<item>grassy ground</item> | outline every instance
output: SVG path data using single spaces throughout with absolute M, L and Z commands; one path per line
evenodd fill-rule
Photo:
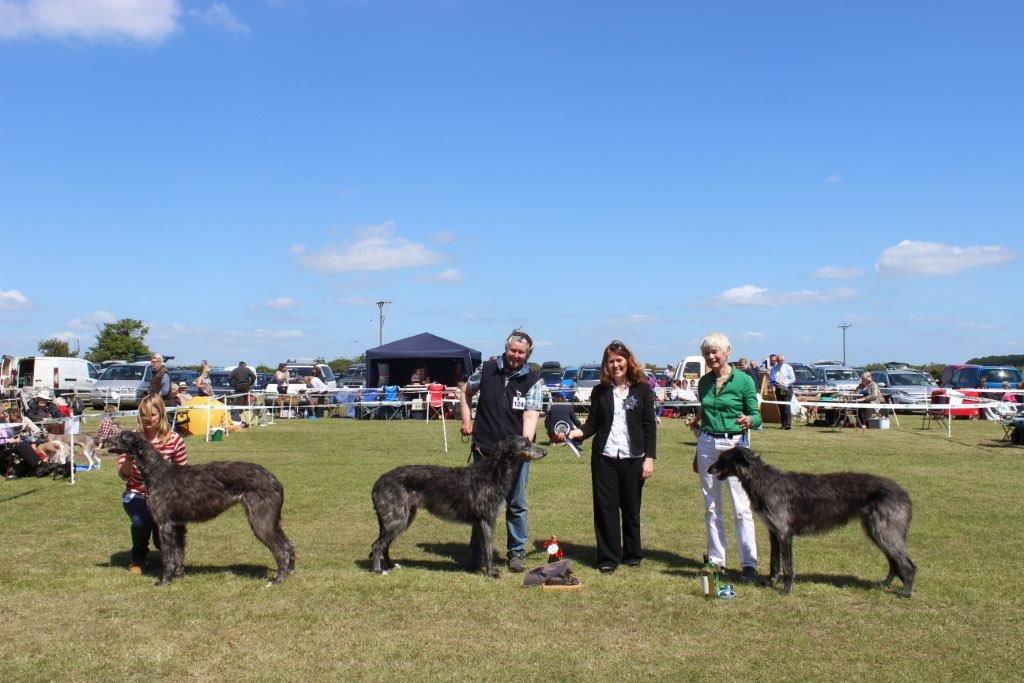
M 956 422 L 952 441 L 939 429 L 919 430 L 920 418 L 904 417 L 902 431 L 825 430 L 800 426 L 787 433 L 769 425 L 753 441 L 766 460 L 786 469 L 810 471 L 861 470 L 893 477 L 909 489 L 916 509 L 908 546 L 919 570 L 914 597 L 906 601 L 869 584 L 885 574 L 885 561 L 856 526 L 795 543 L 797 579 L 792 595 L 740 584 L 735 600 L 706 602 L 698 594 L 697 566 L 705 544 L 701 498 L 690 464 L 695 442 L 678 419 L 662 423 L 656 473 L 645 489 L 643 527 L 647 558 L 642 567 L 603 576 L 589 566 L 594 557 L 588 464 L 559 447 L 531 470 L 530 530 L 539 547 L 528 558 L 536 565 L 544 558 L 538 543 L 553 532 L 562 538 L 586 589 L 562 594 L 520 588 L 521 576 L 504 573 L 498 581 L 461 572 L 469 530 L 422 514 L 392 550 L 404 567 L 382 578 L 368 572 L 366 558 L 377 527 L 368 493 L 378 474 L 405 462 L 463 464 L 467 453 L 449 422 L 452 453 L 443 453 L 439 423 L 386 423 L 345 420 L 287 421 L 233 435 L 220 444 L 189 438 L 190 460 L 239 459 L 258 461 L 278 475 L 287 490 L 283 525 L 298 548 L 297 571 L 282 588 L 266 588 L 273 559 L 251 534 L 240 509 L 191 530 L 186 576 L 166 589 L 153 588 L 157 568 L 141 579 L 127 573 L 129 534 L 112 459 L 73 486 L 49 480 L 17 480 L 0 483 L 0 675 L 4 680 L 99 679 L 289 679 L 311 677 L 373 679 L 804 679 L 842 676 L 849 679 L 1020 679 L 1022 652 L 1024 450 L 1001 445 L 998 424 Z M 758 522 L 761 563 L 767 562 L 767 540 Z M 504 548 L 503 523 L 495 544 Z

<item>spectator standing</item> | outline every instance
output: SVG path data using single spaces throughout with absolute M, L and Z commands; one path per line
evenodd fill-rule
M 116 423 L 113 416 L 116 411 L 114 404 L 105 404 L 103 411 L 104 415 L 101 420 L 96 439 L 96 445 L 101 448 L 108 448 L 112 443 L 113 438 L 117 436 L 121 431 L 121 427 Z
M 795 381 L 795 374 L 792 366 L 786 363 L 784 355 L 778 353 L 776 363 L 772 368 L 769 374 L 769 381 L 775 390 L 776 400 L 780 402 L 778 406 L 782 429 L 789 431 L 792 427 L 791 401 L 792 397 L 792 385 Z
M 145 487 L 141 474 L 132 456 L 123 453 L 118 456 L 118 474 L 127 483 L 122 498 L 123 507 L 129 517 L 132 542 L 130 572 L 136 575 L 143 574 L 151 536 L 156 548 L 160 550 L 159 531 L 149 511 Z M 138 420 L 141 431 L 162 458 L 179 466 L 187 464 L 187 452 L 183 439 L 171 429 L 166 417 L 165 405 L 159 396 L 150 395 L 143 398 L 139 407 Z
M 231 398 L 231 403 L 236 406 L 245 405 L 249 405 L 249 394 L 256 380 L 256 376 L 254 371 L 246 365 L 245 361 L 239 361 L 238 366 L 232 370 L 229 376 L 229 380 L 231 383 L 233 395 Z M 234 421 L 240 421 L 240 413 L 237 408 L 231 411 L 231 419 Z
M 624 344 L 616 339 L 603 352 L 601 383 L 593 389 L 588 419 L 582 428 L 571 430 L 567 435 L 571 440 L 594 437 L 591 462 L 594 522 L 598 554 L 598 567 L 602 573 L 614 572 L 620 563 L 633 567 L 639 566 L 642 559 L 640 524 L 641 495 L 644 481 L 653 475 L 656 444 L 655 393 L 646 380 L 643 368 Z
M 204 361 L 202 367 L 201 365 L 200 373 L 195 382 L 198 393 L 203 396 L 212 396 L 213 394 L 212 384 L 209 378 L 210 370 L 209 366 Z
M 749 444 L 747 430 L 758 427 L 761 421 L 755 390 L 749 375 L 731 367 L 727 360 L 732 347 L 723 333 L 715 332 L 705 337 L 700 348 L 709 370 L 698 382 L 699 406 L 697 417 L 690 425 L 698 435 L 697 449 L 692 463 L 693 471 L 698 474 L 705 505 L 708 555 L 712 562 L 724 567 L 726 558 L 726 539 L 722 489 L 723 483 L 727 486 L 732 500 L 737 548 L 740 556 L 741 579 L 751 581 L 757 580 L 757 556 L 754 521 L 750 501 L 737 477 L 729 477 L 722 481 L 706 471 L 718 458 L 719 454 L 735 446 Z
M 275 405 L 282 409 L 289 404 L 287 399 L 289 380 L 289 375 L 287 363 L 281 362 L 273 376 L 273 380 L 276 385 L 277 395 L 275 399 Z
M 542 382 L 537 373 L 531 371 L 527 363 L 534 347 L 531 337 L 521 330 L 515 330 L 506 338 L 505 351 L 499 358 L 485 362 L 481 367 L 479 379 L 467 383 L 460 399 L 461 425 L 460 430 L 463 435 L 472 435 L 471 453 L 474 460 L 495 456 L 500 440 L 512 436 L 524 436 L 532 441 L 535 437 L 537 424 L 542 406 Z M 525 545 L 528 539 L 528 525 L 526 492 L 529 473 L 529 462 L 520 462 L 511 488 L 506 497 L 507 555 L 509 571 L 522 573 L 525 569 Z M 471 569 L 475 570 L 483 565 L 483 541 L 475 527 L 471 539 Z M 475 422 L 471 416 L 471 396 L 479 394 Z
M 160 396 L 166 402 L 170 397 L 170 393 L 171 383 L 167 368 L 164 364 L 162 355 L 157 354 L 153 354 L 150 359 L 150 363 L 153 371 L 149 387 L 149 395 Z

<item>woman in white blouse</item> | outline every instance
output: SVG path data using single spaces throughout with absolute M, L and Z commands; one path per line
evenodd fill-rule
M 591 462 L 594 516 L 599 568 L 604 573 L 614 572 L 620 563 L 633 567 L 639 566 L 642 559 L 640 528 L 641 495 L 644 481 L 653 474 L 656 454 L 656 424 L 653 391 L 646 382 L 643 368 L 621 341 L 612 341 L 603 353 L 601 384 L 593 389 L 588 417 L 582 428 L 571 430 L 567 436 L 570 440 L 594 437 Z

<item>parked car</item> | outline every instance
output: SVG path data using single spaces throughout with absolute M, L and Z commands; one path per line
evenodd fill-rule
M 794 391 L 802 393 L 813 393 L 821 391 L 825 386 L 825 380 L 817 375 L 814 368 L 810 366 L 798 363 L 792 363 L 790 364 L 794 371 L 795 379 L 793 386 Z
M 677 364 L 675 374 L 673 381 L 682 379 L 691 380 L 697 380 L 707 372 L 706 365 L 703 356 L 687 356 Z
M 563 371 L 561 381 L 561 385 L 562 389 L 561 393 L 562 397 L 565 401 L 571 401 L 575 395 L 577 387 L 576 380 L 579 371 L 579 367 L 566 367 Z
M 880 391 L 887 401 L 891 403 L 907 405 L 926 404 L 930 402 L 931 392 L 939 386 L 919 372 L 908 370 L 887 370 L 885 371 L 873 371 L 871 374 Z
M 560 368 L 542 368 L 539 374 L 546 387 L 550 389 L 560 389 L 562 386 L 562 381 L 563 370 Z
M 230 377 L 230 371 L 222 369 L 216 369 L 209 372 L 209 379 L 213 395 L 218 398 L 222 398 L 230 395 L 234 393 Z
M 560 371 L 563 369 L 559 361 L 546 361 L 541 364 L 540 368 L 543 372 L 543 370 L 556 369 Z
M 599 384 L 601 380 L 601 364 L 586 364 L 581 366 L 576 377 L 576 383 L 577 387 L 575 397 L 576 401 L 589 401 L 593 388 Z
M 654 375 L 657 381 L 659 387 L 667 387 L 671 383 L 671 379 L 669 375 L 664 370 L 654 371 Z
M 99 379 L 92 387 L 89 394 L 89 401 L 93 408 L 102 409 L 106 403 L 118 404 L 123 407 L 137 407 L 141 399 L 148 393 L 150 381 L 152 377 L 152 367 L 148 361 L 116 365 L 107 368 Z
M 186 383 L 186 387 L 189 393 L 195 395 L 195 381 L 199 375 L 198 371 L 176 368 L 168 369 L 168 374 L 172 384 L 176 385 L 183 381 Z
M 100 378 L 101 372 L 97 366 L 83 358 L 69 357 L 30 356 L 18 359 L 16 381 L 19 388 L 31 387 L 52 389 L 55 395 L 78 393 L 87 394 Z
M 941 387 L 961 390 L 966 389 L 998 389 L 1002 387 L 1003 382 L 1009 382 L 1011 387 L 1018 387 L 1021 381 L 1021 373 L 1017 368 L 1010 366 L 987 366 L 963 364 L 959 365 L 949 365 L 944 369 L 940 382 Z
M 366 377 L 366 363 L 353 363 L 347 368 L 345 372 L 338 381 L 339 386 L 354 388 L 360 388 L 365 387 Z
M 337 380 L 330 366 L 324 363 L 303 363 L 287 360 L 289 376 L 288 389 L 287 393 L 296 394 L 306 389 L 304 378 L 313 374 L 314 368 L 319 368 L 322 380 L 329 389 L 337 388 Z M 277 391 L 278 384 L 272 380 L 266 386 L 267 391 L 273 393 Z
M 814 366 L 813 370 L 818 379 L 823 380 L 823 388 L 827 390 L 845 391 L 854 391 L 860 382 L 860 378 L 859 374 L 855 368 L 833 365 L 828 366 Z

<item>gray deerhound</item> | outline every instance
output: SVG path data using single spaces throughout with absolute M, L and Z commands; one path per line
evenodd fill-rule
M 785 593 L 791 590 L 794 577 L 792 555 L 792 536 L 827 532 L 859 516 L 865 533 L 887 558 L 890 571 L 881 584 L 888 587 L 896 575 L 903 583 L 902 597 L 910 597 L 917 568 L 907 553 L 906 540 L 911 518 L 911 498 L 899 484 L 889 479 L 869 474 L 844 472 L 817 475 L 781 471 L 767 464 L 753 450 L 739 446 L 723 452 L 707 471 L 721 479 L 731 476 L 737 477 L 750 499 L 752 507 L 768 527 L 770 537 L 771 561 L 768 584 L 773 585 L 778 579 L 781 565 Z
M 389 552 L 391 544 L 413 521 L 417 508 L 422 506 L 439 518 L 474 525 L 479 529 L 484 545 L 484 567 L 487 574 L 495 578 L 500 575 L 493 562 L 492 530 L 498 511 L 508 495 L 519 462 L 539 459 L 547 453 L 525 437 L 515 436 L 501 441 L 495 456 L 481 459 L 469 466 L 456 468 L 432 465 L 414 465 L 398 467 L 382 475 L 372 488 L 372 498 L 379 522 L 379 535 L 373 544 L 370 555 L 373 571 L 381 573 L 393 567 Z
M 164 585 L 184 574 L 186 523 L 209 521 L 237 503 L 242 503 L 254 535 L 271 551 L 277 564 L 277 575 L 271 584 L 281 584 L 294 568 L 295 550 L 280 525 L 284 493 L 282 485 L 268 470 L 254 463 L 235 461 L 218 461 L 205 464 L 179 466 L 163 460 L 140 432 L 124 431 L 116 437 L 110 451 L 133 457 L 145 482 L 149 511 L 159 528 L 163 574 L 157 585 Z

